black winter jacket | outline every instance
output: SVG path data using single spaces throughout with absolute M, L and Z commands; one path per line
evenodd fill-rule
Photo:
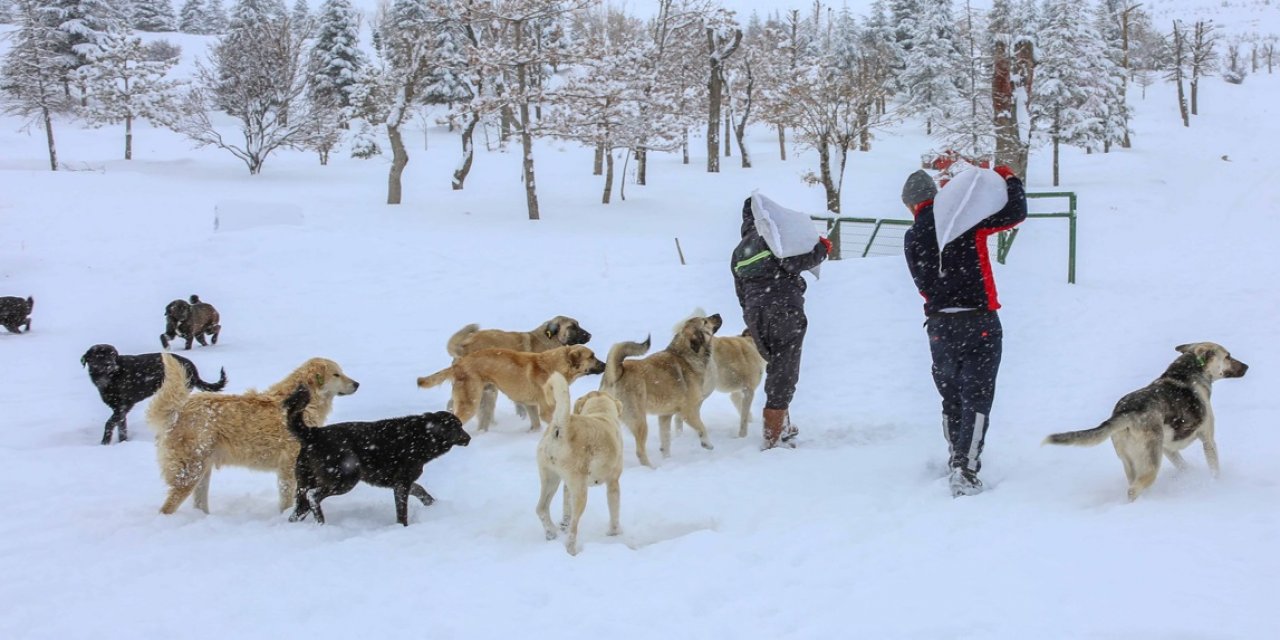
M 751 199 L 747 198 L 743 206 L 742 239 L 733 252 L 730 265 L 734 278 L 736 294 L 743 309 L 772 305 L 787 305 L 803 307 L 806 285 L 800 273 L 818 265 L 827 258 L 827 248 L 819 241 L 811 251 L 800 255 L 781 259 L 774 256 L 756 228 L 751 208 Z
M 1008 202 L 1004 208 L 987 218 L 960 237 L 947 244 L 939 258 L 932 200 L 918 204 L 914 222 L 903 238 L 906 258 L 913 279 L 925 302 L 924 308 L 926 315 L 933 315 L 945 309 L 976 309 L 993 311 L 1000 308 L 988 248 L 988 239 L 992 234 L 1012 228 L 1027 218 L 1027 203 L 1022 181 L 1017 176 L 1006 179 Z

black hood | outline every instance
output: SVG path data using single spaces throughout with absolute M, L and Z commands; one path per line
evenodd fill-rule
M 748 234 L 756 232 L 756 230 L 752 208 L 752 198 L 748 197 L 744 202 L 742 215 L 743 219 L 741 229 L 741 236 L 746 237 Z

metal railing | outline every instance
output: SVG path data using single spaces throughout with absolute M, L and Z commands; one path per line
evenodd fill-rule
M 904 219 L 833 216 L 811 216 L 812 220 L 825 224 L 825 231 L 832 244 L 830 259 L 838 260 L 843 258 L 846 249 L 856 252 L 859 257 L 868 257 L 875 246 L 876 240 L 884 237 L 880 232 L 886 227 L 909 228 L 913 221 Z M 1077 197 L 1074 192 L 1042 192 L 1026 194 L 1029 200 L 1058 198 L 1067 198 L 1068 210 L 1064 211 L 1028 214 L 1028 218 L 1064 218 L 1068 220 L 1069 228 L 1068 282 L 1074 284 L 1076 267 Z M 998 234 L 996 258 L 1003 265 L 1020 229 L 1016 229 Z M 852 225 L 868 229 L 865 238 L 845 238 L 844 225 Z

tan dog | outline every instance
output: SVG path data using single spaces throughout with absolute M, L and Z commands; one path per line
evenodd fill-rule
M 548 400 L 555 408 L 548 430 L 543 434 L 537 449 L 537 459 L 541 482 L 541 492 L 536 511 L 549 541 L 555 539 L 559 532 L 549 516 L 549 504 L 560 484 L 564 481 L 562 526 L 567 530 L 566 551 L 575 556 L 578 552 L 577 539 L 580 519 L 585 509 L 588 486 L 606 485 L 610 522 L 608 536 L 619 535 L 620 478 L 623 468 L 623 448 L 619 425 L 622 405 L 605 392 L 593 391 L 579 398 L 570 412 L 568 381 L 557 372 L 550 375 L 546 389 Z
M 322 425 L 330 412 L 334 396 L 353 394 L 360 385 L 346 376 L 336 362 L 320 358 L 310 359 L 264 392 L 250 391 L 242 395 L 207 393 L 189 394 L 184 367 L 171 355 L 163 353 L 165 379 L 147 411 L 147 420 L 157 433 L 156 446 L 162 476 L 170 490 L 160 512 L 171 515 L 194 490 L 196 508 L 208 513 L 208 494 L 211 472 L 216 467 L 230 465 L 275 472 L 277 476 L 281 510 L 287 509 L 294 500 L 294 467 L 300 446 L 287 429 L 282 401 L 301 384 L 310 389 L 312 400 L 303 414 L 308 424 Z
M 766 363 L 759 353 L 752 338 L 746 335 L 712 338 L 712 356 L 707 376 L 704 382 L 704 400 L 716 391 L 730 394 L 732 404 L 739 412 L 740 421 L 739 438 L 746 437 L 755 393 L 763 378 Z M 674 419 L 677 432 L 683 429 L 683 420 L 678 414 Z
M 1176 350 L 1182 354 L 1150 385 L 1122 397 L 1115 407 L 1112 416 L 1097 427 L 1089 430 L 1052 434 L 1045 439 L 1044 444 L 1097 445 L 1109 437 L 1123 464 L 1129 486 L 1128 499 L 1132 502 L 1154 482 L 1160 468 L 1162 452 L 1178 469 L 1187 466 L 1179 451 L 1197 439 L 1201 441 L 1207 462 L 1214 477 L 1219 474 L 1219 461 L 1214 435 L 1215 424 L 1210 398 L 1212 383 L 1218 379 L 1243 377 L 1248 369 L 1247 365 L 1231 357 L 1224 347 L 1210 342 L 1179 345 Z
M 481 330 L 478 324 L 468 324 L 449 338 L 447 345 L 447 351 L 451 357 L 458 358 L 482 349 L 498 348 L 524 352 L 539 353 L 559 347 L 586 344 L 591 338 L 591 334 L 582 328 L 576 319 L 566 316 L 556 316 L 530 331 L 518 332 L 489 329 Z M 493 416 L 496 404 L 496 389 L 488 385 L 481 402 L 480 414 Z M 531 431 L 540 429 L 535 418 L 531 417 Z M 517 404 L 517 410 L 522 418 L 526 414 L 524 406 Z
M 479 431 L 487 431 L 492 421 L 492 407 L 487 412 L 482 402 L 485 387 L 491 385 L 515 401 L 531 409 L 532 431 L 541 430 L 540 420 L 550 420 L 553 408 L 543 390 L 551 373 L 560 372 L 569 382 L 587 374 L 597 374 L 605 371 L 605 364 L 596 358 L 593 352 L 585 346 L 576 345 L 553 349 L 540 353 L 519 352 L 507 349 L 483 349 L 459 358 L 449 367 L 428 376 L 418 378 L 417 383 L 420 388 L 432 388 L 452 379 L 452 410 L 465 425 L 479 410 Z
M 623 405 L 623 420 L 635 438 L 638 458 L 643 465 L 652 466 L 646 451 L 648 430 L 647 415 L 659 415 L 660 449 L 664 457 L 669 457 L 672 416 L 679 415 L 697 431 L 703 449 L 714 449 L 700 414 L 712 351 L 711 341 L 723 322 L 718 314 L 707 317 L 695 317 L 687 320 L 664 350 L 642 359 L 626 360 L 629 356 L 642 355 L 648 351 L 650 343 L 625 342 L 614 345 L 610 351 L 600 389 L 618 399 Z

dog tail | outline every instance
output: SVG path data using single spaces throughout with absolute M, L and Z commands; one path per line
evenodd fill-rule
M 638 356 L 647 353 L 651 344 L 651 336 L 647 336 L 645 342 L 623 342 L 615 344 L 610 350 L 607 358 L 605 371 L 602 382 L 602 388 L 611 387 L 619 381 L 623 372 L 622 363 L 625 358 L 632 356 Z
M 555 407 L 551 422 L 551 428 L 553 432 L 567 428 L 571 407 L 568 382 L 561 372 L 552 372 L 544 389 L 549 401 L 553 402 Z
M 164 368 L 164 378 L 161 386 L 153 398 L 146 412 L 147 421 L 157 433 L 163 435 L 175 422 L 178 413 L 187 400 L 190 393 L 187 380 L 187 372 L 181 363 L 172 354 L 162 353 L 161 357 Z
M 479 324 L 473 323 L 465 326 L 450 337 L 447 343 L 447 351 L 450 356 L 456 358 L 463 356 L 464 354 L 462 349 L 464 341 L 480 330 Z
M 310 391 L 305 384 L 299 384 L 295 390 L 282 402 L 286 415 L 286 425 L 291 434 L 301 442 L 307 442 L 312 430 L 304 421 L 304 412 L 311 399 Z
M 220 379 L 215 383 L 205 382 L 198 377 L 198 373 L 193 370 L 193 378 L 192 385 L 202 391 L 213 392 L 219 392 L 223 390 L 227 383 L 227 378 L 224 367 L 220 371 Z
M 1092 446 L 1097 445 L 1105 441 L 1115 432 L 1128 427 L 1132 424 L 1132 419 L 1124 414 L 1109 418 L 1096 428 L 1086 430 L 1065 432 L 1052 434 L 1045 438 L 1042 444 L 1049 444 L 1083 446 Z
M 448 367 L 442 370 L 425 377 L 419 377 L 417 380 L 417 386 L 421 388 L 432 388 L 440 385 L 453 378 L 453 372 L 452 367 Z

